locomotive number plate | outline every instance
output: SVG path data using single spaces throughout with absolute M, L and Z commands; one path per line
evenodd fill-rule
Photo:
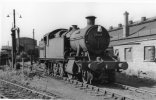
M 93 36 L 98 37 L 99 37 L 103 35 L 101 33 L 97 33 Z

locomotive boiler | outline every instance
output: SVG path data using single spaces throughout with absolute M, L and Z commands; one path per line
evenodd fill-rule
M 128 66 L 126 62 L 120 62 L 111 56 L 109 54 L 107 50 L 105 49 L 107 49 L 109 45 L 110 39 L 109 33 L 107 31 L 103 26 L 99 25 L 95 25 L 95 16 L 88 16 L 87 18 L 86 16 L 87 22 L 87 26 L 84 28 L 80 29 L 76 26 L 78 25 L 73 25 L 68 29 L 57 29 L 49 33 L 44 35 L 43 39 L 40 42 L 40 60 L 41 62 L 46 64 L 48 71 L 48 73 L 52 73 L 55 75 L 57 74 L 63 77 L 64 76 L 77 79 L 86 83 L 92 84 L 92 82 L 97 81 L 103 81 L 108 80 L 106 81 L 113 82 L 115 79 L 115 71 L 121 69 L 127 70 Z

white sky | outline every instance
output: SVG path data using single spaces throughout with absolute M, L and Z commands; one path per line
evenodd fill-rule
M 7 45 L 9 40 L 9 45 L 11 45 L 11 29 L 13 21 L 13 9 L 17 10 L 16 11 L 16 22 L 18 27 L 20 27 L 21 31 L 20 36 L 23 37 L 32 37 L 32 33 L 33 27 L 35 30 L 35 39 L 40 40 L 44 34 L 45 34 L 57 28 L 68 28 L 72 25 L 75 24 L 82 28 L 86 26 L 86 21 L 85 17 L 89 15 L 93 15 L 97 16 L 96 23 L 102 25 L 108 29 L 110 25 L 111 26 L 116 26 L 120 23 L 123 23 L 124 18 L 123 15 L 124 12 L 127 11 L 129 12 L 129 19 L 132 20 L 136 21 L 141 19 L 141 17 L 146 16 L 147 18 L 156 16 L 156 1 L 152 0 L 122 0 L 116 0 L 112 1 L 106 0 L 89 0 L 93 2 L 89 2 L 88 0 L 75 0 L 77 1 L 69 0 L 58 0 L 54 1 L 46 0 L 0 0 L 0 50 L 2 45 Z M 21 20 L 19 17 L 20 13 L 22 16 Z M 10 17 L 6 17 L 9 13 Z

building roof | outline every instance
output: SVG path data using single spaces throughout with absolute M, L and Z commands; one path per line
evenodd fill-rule
M 2 46 L 2 48 L 0 49 L 5 50 L 11 50 L 13 48 L 10 46 Z
M 152 17 L 154 18 L 145 19 L 147 20 L 134 22 L 131 24 L 129 24 L 129 36 L 128 36 L 125 38 L 123 38 L 123 28 L 121 27 L 117 27 L 112 29 L 108 31 L 110 35 L 111 39 L 110 46 L 117 45 L 125 44 L 127 43 L 134 42 L 138 41 L 138 39 L 142 41 L 145 40 L 149 39 L 153 39 L 156 38 L 156 17 Z

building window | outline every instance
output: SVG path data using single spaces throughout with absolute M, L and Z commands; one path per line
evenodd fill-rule
M 155 57 L 155 46 L 145 46 L 144 49 L 144 60 L 147 61 L 154 61 Z
M 128 61 L 132 61 L 132 48 L 125 48 L 125 60 Z

